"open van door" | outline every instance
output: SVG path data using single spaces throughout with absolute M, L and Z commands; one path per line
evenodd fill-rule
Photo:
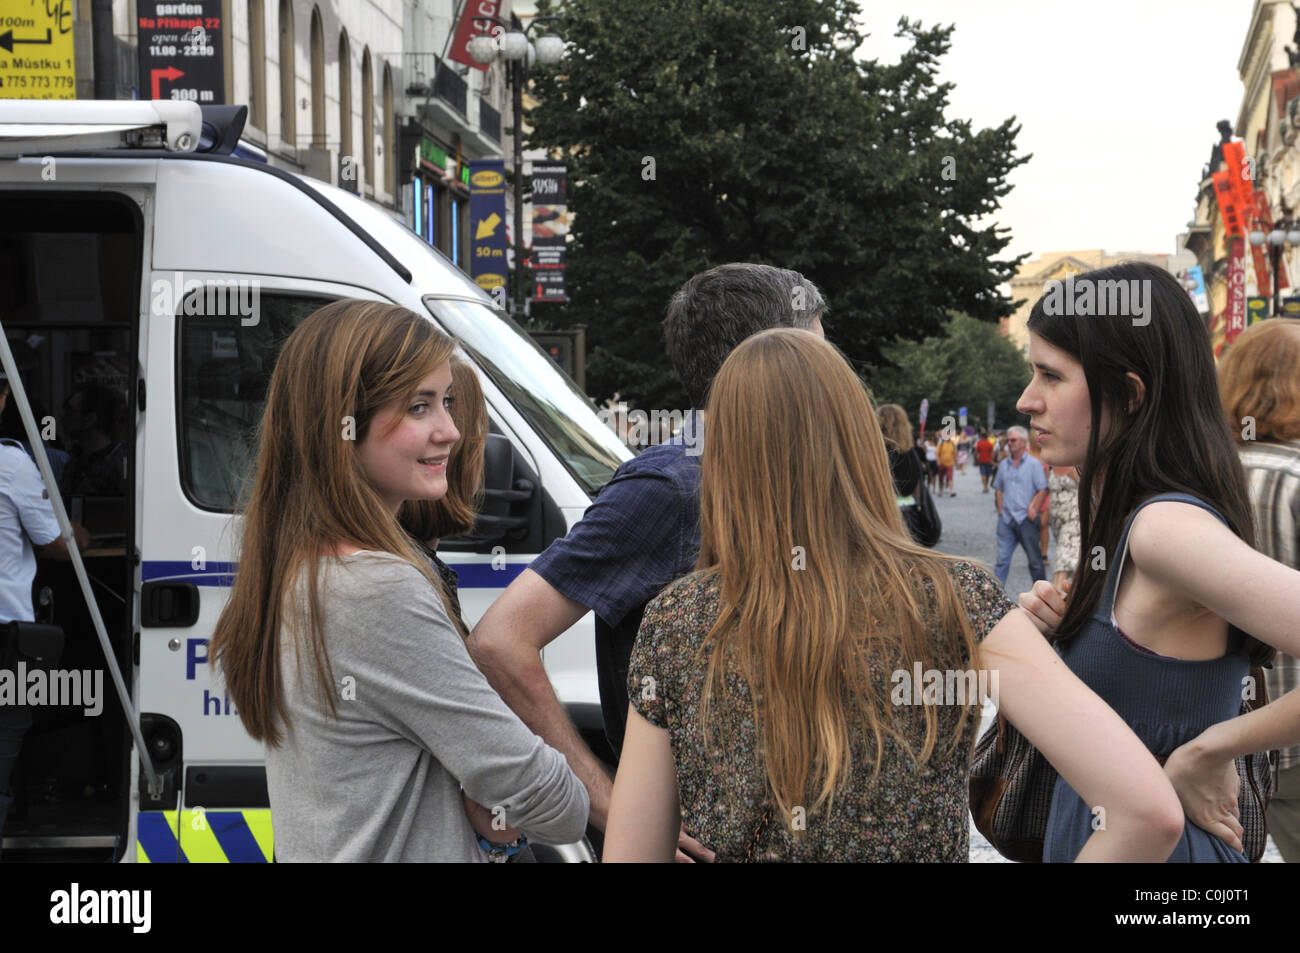
M 142 185 L 117 190 L 89 188 L 65 167 L 65 177 L 40 189 L 0 187 L 0 246 L 8 271 L 0 295 L 0 355 L 12 393 L 0 421 L 1 435 L 22 445 L 39 469 L 63 538 L 70 541 L 73 521 L 88 532 L 91 544 L 82 552 L 69 542 L 70 562 L 39 558 L 34 584 L 36 619 L 62 632 L 62 651 L 40 664 L 18 657 L 8 674 L 30 691 L 6 702 L 25 706 L 32 722 L 24 734 L 9 784 L 15 795 L 4 830 L 3 859 L 120 859 L 131 841 L 132 797 L 136 776 L 133 751 L 145 748 L 132 696 L 135 612 L 137 467 L 141 276 L 148 228 L 142 213 L 149 191 Z M 157 778 L 146 764 L 142 775 L 146 787 L 157 787 Z

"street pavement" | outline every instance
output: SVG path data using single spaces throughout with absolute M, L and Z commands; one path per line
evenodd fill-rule
M 996 556 L 996 518 L 995 495 L 991 489 L 986 493 L 982 492 L 978 465 L 968 464 L 965 474 L 957 471 L 955 476 L 956 497 L 945 495 L 934 497 L 942 523 L 942 535 L 936 549 L 949 554 L 964 556 L 984 562 L 992 572 Z M 1013 602 L 1020 592 L 1029 591 L 1032 582 L 1023 548 L 1014 552 L 1006 589 Z M 972 821 L 971 832 L 970 862 L 989 863 L 1006 862 L 975 828 Z M 1262 862 L 1281 862 L 1281 858 L 1271 838 Z M 1049 580 L 1054 569 L 1055 544 L 1053 539 L 1049 545 L 1048 561 L 1045 567 Z M 986 711 L 981 727 L 981 735 L 992 722 L 991 711 Z

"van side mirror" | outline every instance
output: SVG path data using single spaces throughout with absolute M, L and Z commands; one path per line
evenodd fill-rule
M 491 433 L 487 435 L 484 451 L 485 487 L 483 501 L 475 522 L 473 536 L 477 541 L 488 542 L 509 538 L 521 538 L 529 533 L 528 507 L 519 506 L 532 500 L 538 490 L 534 481 L 523 476 L 515 477 L 515 451 L 508 437 Z M 525 515 L 511 515 L 518 514 L 522 509 Z

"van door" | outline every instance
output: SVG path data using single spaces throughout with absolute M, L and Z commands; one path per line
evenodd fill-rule
M 0 312 L 7 341 L 65 510 L 91 537 L 80 558 L 110 648 L 106 655 L 73 564 L 65 560 L 38 557 L 32 588 L 35 621 L 57 625 L 65 636 L 62 652 L 45 679 L 46 694 L 25 699 L 30 720 L 9 776 L 14 798 L 4 827 L 3 860 L 118 860 L 129 843 L 133 751 L 131 728 L 114 686 L 119 676 L 131 692 L 137 538 L 138 360 L 142 345 L 143 250 L 151 239 L 146 216 L 150 192 L 147 184 L 106 186 L 72 160 L 59 160 L 57 181 L 32 192 L 20 186 L 0 189 Z M 0 436 L 33 447 L 12 396 L 0 414 Z
M 228 597 L 233 571 L 237 527 L 231 517 L 256 454 L 254 441 L 272 368 L 284 341 L 301 320 L 329 302 L 345 297 L 385 300 L 356 286 L 271 276 L 194 271 L 151 274 L 150 331 L 146 379 L 149 385 L 149 426 L 145 449 L 142 518 L 140 706 L 151 736 L 148 746 L 168 787 L 164 798 L 141 801 L 138 859 L 152 861 L 268 861 L 273 849 L 262 744 L 248 737 L 229 698 L 208 662 L 209 637 Z

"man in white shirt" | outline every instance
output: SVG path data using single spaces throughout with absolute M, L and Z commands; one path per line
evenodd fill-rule
M 20 443 L 4 439 L 0 444 L 0 626 L 12 621 L 27 622 L 35 621 L 31 592 L 36 570 L 36 548 L 42 548 L 45 555 L 63 559 L 70 558 L 66 542 L 61 537 L 58 523 L 38 469 Z M 26 707 L 0 704 L 0 832 L 13 799 L 9 789 L 10 777 L 31 719 Z M 5 408 L 9 394 L 9 382 L 0 371 L 0 413 Z M 81 526 L 73 526 L 79 549 L 87 546 L 88 536 Z

